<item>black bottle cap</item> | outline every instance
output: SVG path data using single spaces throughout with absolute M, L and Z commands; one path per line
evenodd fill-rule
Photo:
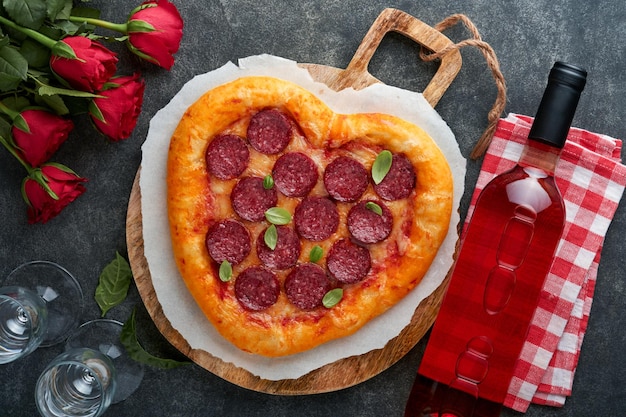
M 537 140 L 556 147 L 562 148 L 564 144 L 576 110 L 580 95 L 585 86 L 587 73 L 584 69 L 574 65 L 562 62 L 556 62 L 550 72 L 547 86 L 538 109 L 529 135 L 529 139 Z

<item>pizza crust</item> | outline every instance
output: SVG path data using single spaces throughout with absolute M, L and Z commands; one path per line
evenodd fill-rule
M 331 340 L 351 334 L 399 301 L 420 282 L 428 269 L 447 233 L 453 204 L 452 177 L 447 161 L 435 143 L 422 129 L 397 117 L 380 114 L 341 115 L 333 113 L 325 104 L 307 90 L 295 84 L 269 77 L 244 77 L 209 90 L 185 112 L 171 139 L 167 167 L 167 198 L 171 237 L 176 263 L 188 289 L 208 319 L 225 338 L 242 350 L 270 357 L 289 355 L 307 350 Z M 331 159 L 325 158 L 325 149 L 346 152 L 346 146 L 350 144 L 350 153 L 369 169 L 378 151 L 386 149 L 407 155 L 417 174 L 416 191 L 407 199 L 387 203 L 394 215 L 394 229 L 386 241 L 369 246 L 372 256 L 372 271 L 362 282 L 344 286 L 344 297 L 338 305 L 330 309 L 320 308 L 310 311 L 301 310 L 290 304 L 282 291 L 276 304 L 262 312 L 250 312 L 240 306 L 233 294 L 233 282 L 223 283 L 217 276 L 217 264 L 209 257 L 205 244 L 205 236 L 209 226 L 217 219 L 235 217 L 227 197 L 235 183 L 212 180 L 206 170 L 204 154 L 209 142 L 216 134 L 226 131 L 241 132 L 252 114 L 266 108 L 277 108 L 292 116 L 301 132 L 288 149 L 308 149 L 322 170 Z M 273 162 L 272 158 L 260 158 L 258 154 L 250 157 L 256 162 L 249 169 L 267 172 Z M 332 239 L 326 242 L 318 243 L 303 241 L 300 262 L 306 262 L 310 247 L 319 243 L 327 254 Z M 342 225 L 336 233 L 345 236 L 345 216 L 349 205 L 338 204 Z M 253 249 L 245 263 L 235 266 L 234 275 L 250 264 L 259 262 Z M 294 200 L 283 198 L 278 205 L 287 207 L 293 214 Z M 261 222 L 250 231 L 254 239 L 265 225 Z M 318 184 L 311 194 L 324 195 L 323 185 Z M 363 198 L 374 194 L 370 187 Z

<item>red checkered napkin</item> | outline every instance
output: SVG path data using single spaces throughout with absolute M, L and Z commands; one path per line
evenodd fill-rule
M 558 247 L 555 261 L 547 278 L 526 340 L 515 370 L 504 405 L 518 411 L 526 411 L 530 403 L 561 406 L 571 391 L 575 371 L 591 307 L 603 240 L 623 193 L 626 180 L 626 167 L 620 163 L 621 141 L 607 136 L 573 128 L 569 132 L 555 175 L 566 206 L 566 222 L 563 236 Z M 530 129 L 532 118 L 511 113 L 507 118 L 499 121 L 496 132 L 484 159 L 468 213 L 468 219 L 480 191 L 494 176 L 513 167 L 520 157 Z

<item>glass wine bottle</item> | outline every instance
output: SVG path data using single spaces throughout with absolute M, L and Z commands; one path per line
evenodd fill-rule
M 545 279 L 550 270 L 565 221 L 564 203 L 555 182 L 554 173 L 582 91 L 586 82 L 586 71 L 573 65 L 557 61 L 550 72 L 548 83 L 529 134 L 529 140 L 516 166 L 491 180 L 480 193 L 462 241 L 449 286 L 429 339 L 405 412 L 405 417 L 422 416 L 484 416 L 498 416 L 504 399 Z

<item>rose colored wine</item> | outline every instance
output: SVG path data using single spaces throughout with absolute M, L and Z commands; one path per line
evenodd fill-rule
M 565 208 L 553 175 L 560 150 L 564 144 L 586 75 L 584 71 L 567 64 L 557 63 L 550 74 L 550 80 L 529 136 L 529 142 L 516 166 L 509 171 L 499 175 L 486 185 L 479 196 L 465 232 L 446 295 L 432 331 L 404 416 L 498 416 L 507 391 L 546 277 L 552 265 L 565 220 Z

